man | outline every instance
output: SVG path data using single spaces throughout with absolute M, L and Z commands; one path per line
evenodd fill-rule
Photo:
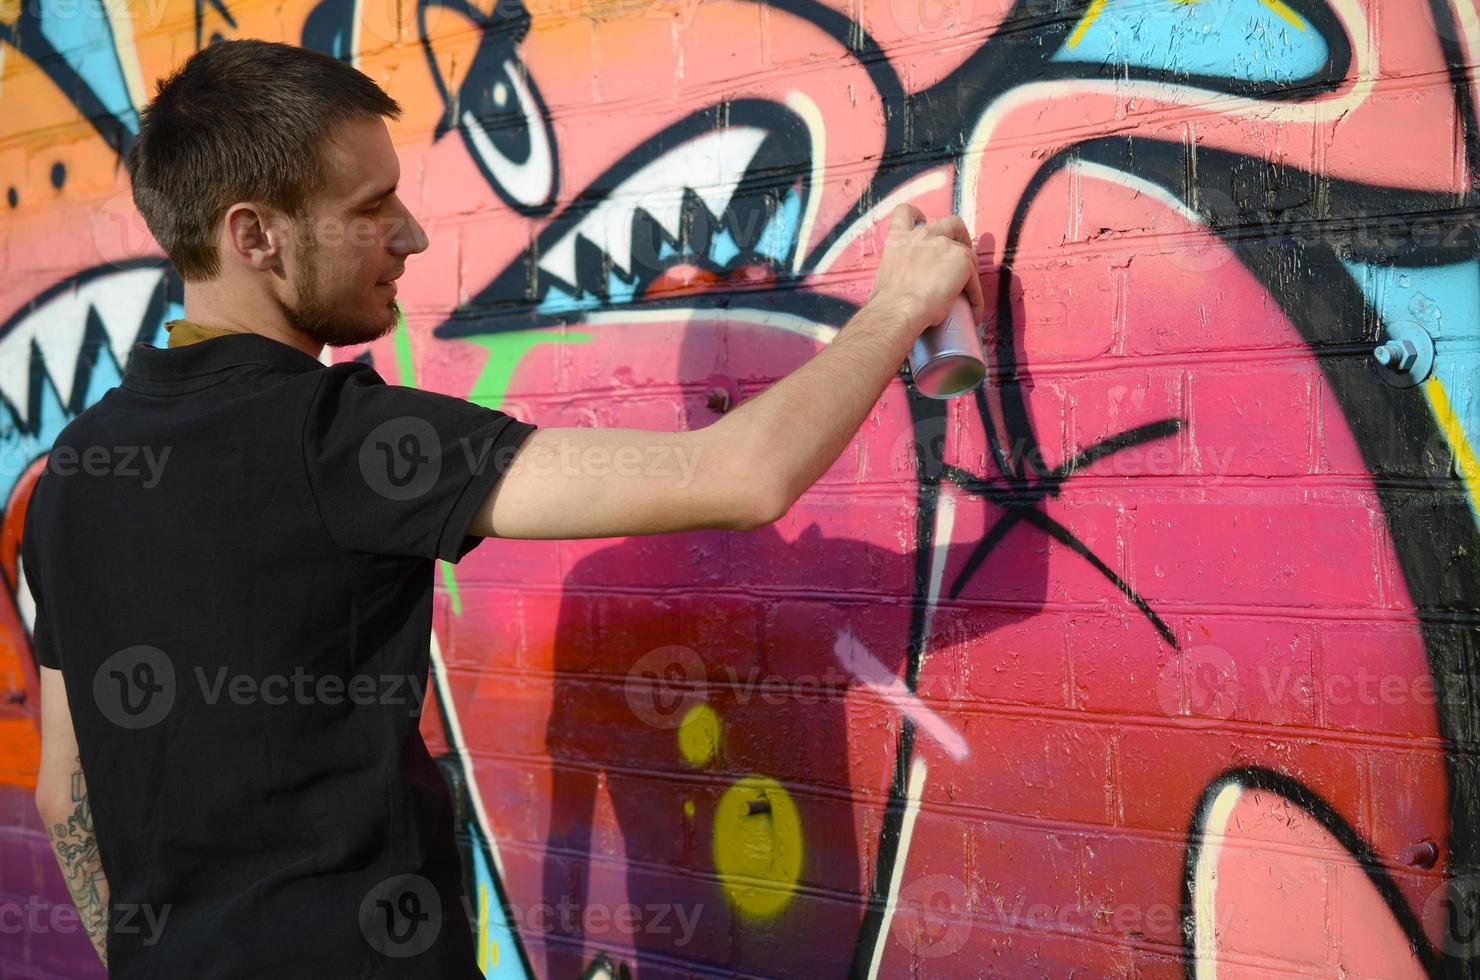
M 837 459 L 900 366 L 916 336 L 966 291 L 979 321 L 984 311 L 974 249 L 959 217 L 926 223 L 914 207 L 897 207 L 870 299 L 827 348 L 791 375 L 706 429 L 674 433 L 628 429 L 542 428 L 452 397 L 387 384 L 365 363 L 322 364 L 322 350 L 380 339 L 396 323 L 395 281 L 428 240 L 396 194 L 401 171 L 384 121 L 401 110 L 372 80 L 336 59 L 284 45 L 242 40 L 207 47 L 160 84 L 126 160 L 137 206 L 184 281 L 184 319 L 171 322 L 168 349 L 136 345 L 121 383 L 63 430 L 28 506 L 22 565 L 36 602 L 34 644 L 41 671 L 42 756 L 36 798 L 73 897 L 99 954 L 116 977 L 477 977 L 447 790 L 417 731 L 427 676 L 434 559 L 457 562 L 484 538 L 582 538 L 760 527 L 778 518 Z M 681 453 L 696 464 L 687 479 L 553 466 L 554 460 L 631 448 Z M 122 465 L 123 453 L 158 465 Z

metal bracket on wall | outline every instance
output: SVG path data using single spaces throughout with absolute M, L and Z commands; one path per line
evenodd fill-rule
M 1426 329 L 1415 321 L 1406 321 L 1386 325 L 1388 340 L 1373 350 L 1373 357 L 1377 364 L 1379 375 L 1384 382 L 1395 388 L 1407 388 L 1415 386 L 1427 378 L 1433 369 L 1435 350 L 1434 341 Z

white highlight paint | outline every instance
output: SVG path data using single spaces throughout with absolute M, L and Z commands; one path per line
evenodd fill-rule
M 1188 208 L 1184 202 L 1152 182 L 1102 164 L 1082 161 L 1076 161 L 1067 165 L 1065 169 L 1076 179 L 1087 177 L 1104 181 L 1124 188 L 1137 194 L 1146 196 L 1181 216 L 1195 227 L 1206 228 L 1206 223 L 1196 212 Z
M 830 343 L 838 331 L 837 327 L 779 311 L 733 309 L 723 310 L 704 308 L 665 308 L 658 310 L 630 310 L 594 311 L 580 318 L 577 325 L 596 324 L 615 324 L 631 326 L 656 326 L 674 320 L 682 320 L 692 325 L 708 323 L 719 324 L 740 322 L 770 327 L 810 339 L 824 345 Z
M 714 216 L 723 216 L 740 181 L 768 132 L 756 127 L 741 126 L 719 130 L 694 138 L 649 162 L 615 188 L 539 258 L 539 267 L 574 288 L 576 284 L 576 239 L 581 236 L 606 253 L 619 273 L 631 275 L 632 219 L 639 208 L 648 214 L 675 240 L 679 239 L 685 189 L 695 192 Z
M 467 109 L 462 112 L 462 123 L 480 158 L 504 190 L 522 204 L 532 207 L 544 203 L 553 193 L 554 171 L 547 129 L 533 96 L 520 73 L 510 60 L 503 63 L 504 74 L 514 91 L 522 117 L 526 120 L 530 143 L 528 159 L 516 165 L 494 146 L 480 122 Z M 574 239 L 567 235 L 562 242 L 569 238 L 573 257 Z M 570 277 L 566 282 L 575 283 Z
M 899 204 L 945 186 L 949 180 L 946 170 L 944 168 L 931 171 L 907 182 L 873 206 L 838 237 L 819 261 L 813 271 L 820 274 L 827 270 L 860 234 L 876 226 L 881 216 L 891 211 Z
M 1215 900 L 1217 881 L 1217 867 L 1228 822 L 1235 804 L 1243 792 L 1243 785 L 1231 781 L 1222 788 L 1207 808 L 1194 876 L 1193 899 L 1194 916 L 1193 927 L 1194 964 L 1196 980 L 1216 980 L 1216 915 Z
M 897 899 L 912 840 L 913 831 L 920 804 L 927 768 L 923 760 L 917 755 L 912 764 L 906 802 L 906 808 L 901 829 L 899 845 L 891 877 L 885 909 L 877 936 L 867 976 L 868 980 L 875 980 L 880 964 L 884 947 L 897 906 Z
M 159 266 L 103 274 L 50 298 L 12 326 L 0 340 L 0 393 L 11 403 L 19 420 L 28 423 L 33 342 L 39 351 L 46 371 L 63 404 L 70 404 L 90 312 L 96 314 L 107 336 L 109 348 L 120 367 L 126 362 L 130 347 L 139 336 L 145 312 L 165 273 Z
M 839 631 L 834 648 L 836 658 L 865 688 L 887 701 L 899 712 L 912 718 L 921 732 L 930 736 L 956 761 L 964 760 L 969 754 L 969 749 L 963 737 L 908 689 L 902 680 L 869 653 L 847 628 Z
M 1078 96 L 1097 94 L 1143 101 L 1156 107 L 1148 112 L 1166 112 L 1176 109 L 1204 109 L 1221 117 L 1238 116 L 1282 122 L 1320 124 L 1335 120 L 1359 107 L 1370 94 L 1376 78 L 1367 21 L 1355 0 L 1331 0 L 1330 6 L 1347 32 L 1353 54 L 1352 86 L 1342 94 L 1310 101 L 1285 103 L 1231 96 L 1185 84 L 1107 79 L 1042 82 L 1029 83 L 1013 89 L 990 105 L 978 118 L 957 164 L 960 203 L 956 210 L 966 222 L 973 238 L 977 237 L 978 187 L 982 156 L 998 123 L 1013 111 L 1032 103 L 1071 102 Z M 1114 120 L 1117 131 L 1133 127 L 1142 114 L 1129 112 L 1126 118 Z M 1044 139 L 1053 150 L 1051 134 Z
M 142 79 L 132 22 L 136 15 L 130 5 L 109 2 L 100 2 L 113 36 L 115 55 L 132 105 L 136 111 L 149 101 L 147 91 Z M 150 13 L 156 26 L 159 22 L 159 13 L 157 5 L 151 5 Z
M 942 584 L 944 569 L 953 531 L 956 504 L 955 497 L 945 492 L 940 492 L 937 498 L 937 505 L 933 546 L 931 551 L 929 580 L 923 632 L 928 639 Z M 928 647 L 922 651 L 922 665 L 928 654 Z
M 467 749 L 452 691 L 450 687 L 437 633 L 433 630 L 430 637 L 430 659 L 435 678 L 436 690 L 443 692 L 445 696 L 439 706 L 450 731 L 450 747 L 461 763 L 468 793 L 481 831 L 499 881 L 508 881 L 478 784 L 475 770 L 467 753 Z
M 362 0 L 355 0 L 351 21 L 352 29 L 350 44 L 350 64 L 357 69 L 363 70 L 361 66 L 362 33 L 364 17 L 364 12 L 362 8 Z M 399 12 L 400 8 L 399 3 L 394 9 Z M 399 23 L 396 29 L 399 33 Z
M 792 265 L 793 271 L 799 271 L 808 251 L 812 232 L 821 203 L 825 166 L 826 140 L 826 124 L 820 110 L 812 99 L 801 91 L 793 90 L 787 93 L 786 104 L 804 120 L 810 136 L 811 169 L 807 208 L 799 227 Z
M 17 608 L 28 633 L 33 639 L 33 649 L 36 612 L 36 604 L 31 589 L 23 558 L 18 554 L 17 559 L 17 582 L 15 596 Z

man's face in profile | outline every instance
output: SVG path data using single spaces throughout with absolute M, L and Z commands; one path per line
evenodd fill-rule
M 406 256 L 426 249 L 426 234 L 395 193 L 401 169 L 384 121 L 377 117 L 350 122 L 339 129 L 326 147 L 325 182 L 305 214 L 294 221 L 294 240 L 288 261 L 291 289 L 277 301 L 292 324 L 317 342 L 334 348 L 376 341 L 394 329 L 398 319 L 395 279 L 403 273 Z

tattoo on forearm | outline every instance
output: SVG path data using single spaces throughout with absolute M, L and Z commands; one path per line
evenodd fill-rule
M 105 966 L 107 962 L 107 946 L 109 887 L 101 865 L 80 757 L 75 760 L 71 781 L 73 809 L 65 823 L 55 823 L 47 829 L 53 848 L 72 897 L 88 935 Z

